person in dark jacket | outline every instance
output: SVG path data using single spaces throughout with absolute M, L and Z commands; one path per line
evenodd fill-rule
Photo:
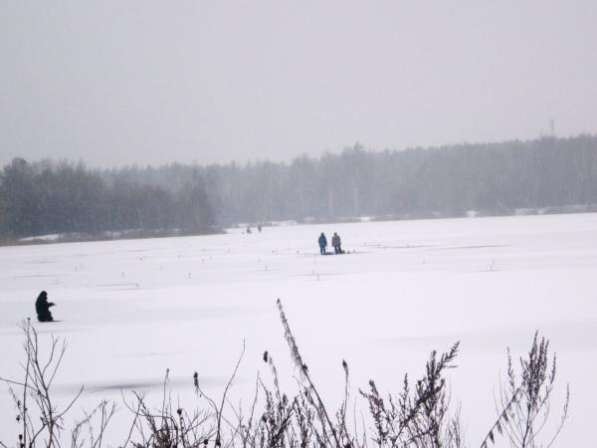
M 51 302 L 48 302 L 47 293 L 46 291 L 42 291 L 37 298 L 35 305 L 37 316 L 39 322 L 53 322 L 53 317 L 50 311 L 50 307 L 54 306 L 55 304 Z
M 327 239 L 324 233 L 322 232 L 318 240 L 321 255 L 326 255 Z
M 343 252 L 341 248 L 341 240 L 339 236 L 335 231 L 332 238 L 332 245 L 334 248 L 335 254 L 342 254 Z

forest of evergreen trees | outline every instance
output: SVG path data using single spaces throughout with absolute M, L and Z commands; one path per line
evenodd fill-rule
M 357 145 L 338 154 L 327 154 L 320 158 L 300 157 L 289 163 L 262 162 L 203 166 L 174 164 L 160 167 L 130 167 L 107 170 L 89 169 L 80 164 L 47 161 L 30 163 L 22 159 L 15 159 L 0 171 L 0 235 L 7 238 L 69 232 L 96 234 L 100 232 L 136 229 L 201 233 L 214 231 L 218 227 L 244 222 L 331 220 L 362 216 L 405 218 L 462 216 L 471 210 L 483 215 L 513 214 L 520 209 L 542 209 L 561 210 L 578 204 L 589 210 L 597 203 L 597 136 L 584 135 L 571 138 L 544 138 L 526 142 L 516 141 L 488 144 L 465 144 L 427 149 L 419 148 L 396 151 L 371 152 Z

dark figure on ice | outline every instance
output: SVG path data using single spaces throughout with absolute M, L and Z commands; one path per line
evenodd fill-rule
M 334 248 L 335 254 L 342 254 L 343 252 L 341 248 L 341 240 L 339 236 L 335 231 L 332 238 L 332 245 Z
M 327 241 L 327 239 L 323 231 L 319 237 L 318 241 L 320 249 L 320 253 L 323 255 L 327 254 L 326 253 Z
M 37 316 L 39 322 L 53 322 L 53 317 L 50 311 L 50 307 L 54 306 L 55 304 L 51 302 L 48 302 L 47 293 L 46 291 L 42 291 L 37 298 L 35 305 Z

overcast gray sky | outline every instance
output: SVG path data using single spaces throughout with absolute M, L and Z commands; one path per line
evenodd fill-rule
M 173 161 L 202 163 L 264 159 L 286 160 L 303 153 L 316 155 L 360 142 L 375 149 L 536 137 L 547 129 L 552 118 L 559 136 L 597 131 L 597 1 L 587 0 L 358 1 L 337 0 L 167 1 L 3 1 L 0 14 L 0 162 L 18 155 L 32 160 L 46 157 L 82 160 L 95 167 L 133 163 L 156 164 Z

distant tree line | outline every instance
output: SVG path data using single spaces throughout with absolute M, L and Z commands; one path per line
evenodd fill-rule
M 445 216 L 461 216 L 472 210 L 489 215 L 514 213 L 518 208 L 538 209 L 550 207 L 597 204 L 597 136 L 580 136 L 566 139 L 547 138 L 526 142 L 517 141 L 489 144 L 466 144 L 428 149 L 416 148 L 400 151 L 371 152 L 357 145 L 338 154 L 328 154 L 318 159 L 302 156 L 289 163 L 258 162 L 241 165 L 235 163 L 200 167 L 176 164 L 155 168 L 131 167 L 103 173 L 107 177 L 123 177 L 133 183 L 146 183 L 176 189 L 189 178 L 199 175 L 205 182 L 219 222 L 226 223 L 313 219 L 321 220 L 360 216 L 394 216 L 399 218 Z
M 361 216 L 392 217 L 398 218 L 463 216 L 471 210 L 483 215 L 511 214 L 520 209 L 558 208 L 577 205 L 589 208 L 597 203 L 597 136 L 583 135 L 571 138 L 543 138 L 527 142 L 517 141 L 487 144 L 465 144 L 427 149 L 416 148 L 399 151 L 371 152 L 358 145 L 337 154 L 327 154 L 319 158 L 301 156 L 288 163 L 257 162 L 241 165 L 236 163 L 202 166 L 175 164 L 158 167 L 130 167 L 108 170 L 90 170 L 80 165 L 45 162 L 28 163 L 21 159 L 13 160 L 0 174 L 0 227 L 3 233 L 16 236 L 75 231 L 93 232 L 133 228 L 156 229 L 177 228 L 197 232 L 213 229 L 214 225 L 285 220 L 330 220 Z
M 96 234 L 107 231 L 119 231 L 137 229 L 166 231 L 176 229 L 181 232 L 199 233 L 212 231 L 214 224 L 213 213 L 201 179 L 191 176 L 175 191 L 148 184 L 132 183 L 117 175 L 108 180 L 97 171 L 90 170 L 79 164 L 45 162 L 29 163 L 22 159 L 15 159 L 0 172 L 0 235 L 13 238 L 58 233 L 75 233 Z

